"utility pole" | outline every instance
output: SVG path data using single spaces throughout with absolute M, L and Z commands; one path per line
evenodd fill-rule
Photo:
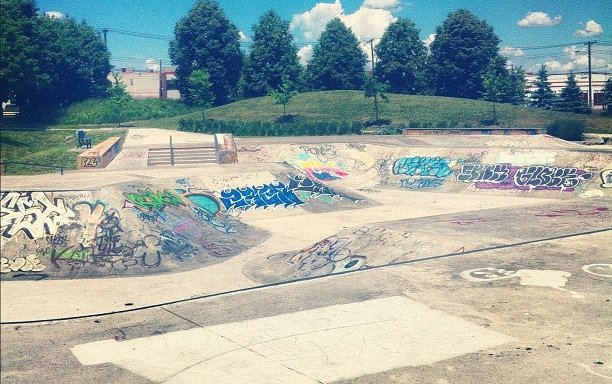
M 596 43 L 596 41 L 588 41 L 584 44 L 588 46 L 588 100 L 589 108 L 593 109 L 592 108 L 593 106 L 592 93 L 592 76 L 591 55 L 591 45 Z
M 107 46 L 107 34 L 109 30 L 110 29 L 105 28 L 103 29 L 102 29 L 104 40 L 105 45 Z
M 374 38 L 373 40 L 373 38 L 368 41 L 370 44 L 371 49 L 372 65 L 372 73 L 374 76 L 375 64 L 374 52 L 373 43 Z
M 163 97 L 163 74 L 162 65 L 162 61 L 160 58 L 159 63 L 159 99 L 162 99 Z

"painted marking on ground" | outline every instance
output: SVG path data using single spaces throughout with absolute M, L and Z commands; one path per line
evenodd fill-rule
M 461 272 L 460 276 L 467 280 L 475 282 L 492 281 L 513 278 L 517 277 L 520 278 L 520 285 L 527 286 L 548 287 L 567 292 L 574 298 L 583 298 L 583 296 L 577 292 L 563 288 L 572 273 L 556 270 L 539 270 L 521 269 L 516 271 L 510 270 L 506 270 L 502 268 L 479 268 Z
M 173 383 L 229 382 L 236 383 L 268 382 L 317 383 L 353 378 L 406 366 L 420 366 L 512 342 L 513 338 L 479 326 L 403 297 L 397 296 L 339 305 L 251 320 L 183 331 L 119 342 L 113 339 L 78 345 L 72 348 L 73 353 L 83 365 L 112 363 L 152 380 Z

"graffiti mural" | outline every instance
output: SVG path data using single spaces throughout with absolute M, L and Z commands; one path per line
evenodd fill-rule
M 298 175 L 289 175 L 289 182 L 287 183 L 277 181 L 272 183 L 257 186 L 228 189 L 221 191 L 220 199 L 224 206 L 228 211 L 239 210 L 247 210 L 251 208 L 266 208 L 282 206 L 288 208 L 299 206 L 304 204 L 311 199 L 324 199 L 325 202 L 332 203 L 334 198 L 345 198 L 354 202 L 358 202 L 359 200 L 339 193 L 319 182 L 310 178 Z
M 180 198 L 180 197 L 173 192 L 167 189 L 162 192 L 158 191 L 154 193 L 149 187 L 144 190 L 138 190 L 137 192 L 125 193 L 126 199 L 137 206 L 150 210 L 163 211 L 166 206 L 177 206 L 181 205 L 184 206 L 185 204 Z
M 473 182 L 480 189 L 498 189 L 535 190 L 552 190 L 569 192 L 573 191 L 580 184 L 593 178 L 593 174 L 576 168 L 569 168 L 542 166 L 530 166 L 516 167 L 509 164 L 463 164 L 460 171 L 457 175 L 457 181 L 462 182 Z
M 337 157 L 338 152 L 334 145 L 324 144 L 325 145 L 311 146 L 301 145 L 300 149 L 304 152 L 296 154 L 294 158 L 288 157 L 287 162 L 294 167 L 304 172 L 310 178 L 320 181 L 334 181 L 348 176 L 347 167 L 346 163 L 341 159 Z
M 0 273 L 4 274 L 12 272 L 38 272 L 42 271 L 46 268 L 45 265 L 42 265 L 38 257 L 35 254 L 31 254 L 25 257 L 19 257 L 12 259 L 5 257 L 0 257 Z
M 424 157 L 416 156 L 414 157 L 403 157 L 396 160 L 393 166 L 393 173 L 397 175 L 420 176 L 429 176 L 437 178 L 444 178 L 452 173 L 449 163 L 451 159 L 440 157 Z
M 251 208 L 262 208 L 275 207 L 281 205 L 287 208 L 304 204 L 283 182 L 276 182 L 257 186 L 247 187 L 223 190 L 220 197 L 226 209 L 231 210 L 247 210 Z
M 62 198 L 49 199 L 44 192 L 4 192 L 0 194 L 0 213 L 1 225 L 0 229 L 2 236 L 1 238 L 3 243 L 17 234 L 22 231 L 29 239 L 37 239 L 56 234 L 59 227 L 69 224 L 74 220 L 75 215 L 74 211 L 67 207 Z
M 510 171 L 508 164 L 497 164 L 491 165 L 487 164 L 483 165 L 477 164 L 465 164 L 461 166 L 461 170 L 457 176 L 457 181 L 464 182 L 483 182 L 498 183 L 507 180 Z
M 436 188 L 442 185 L 443 181 L 442 179 L 432 178 L 410 178 L 406 179 L 400 179 L 400 186 L 409 189 L 428 189 L 426 188 L 432 189 Z
M 90 278 L 119 275 L 136 275 L 189 269 L 216 263 L 236 255 L 266 239 L 270 234 L 263 230 L 252 228 L 225 212 L 221 200 L 212 193 L 195 188 L 190 181 L 184 181 L 185 190 L 181 194 L 169 187 L 170 182 L 164 182 L 162 188 L 156 189 L 146 185 L 122 184 L 95 191 L 37 192 L 2 192 L 2 229 L 0 233 L 2 242 L 2 279 L 32 278 Z
M 367 259 L 365 256 L 353 255 L 349 248 L 350 240 L 336 236 L 332 236 L 319 242 L 292 255 L 286 262 L 296 267 L 296 277 L 300 278 L 345 272 L 362 268 L 366 266 Z

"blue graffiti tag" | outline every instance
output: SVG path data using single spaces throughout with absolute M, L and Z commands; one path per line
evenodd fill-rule
M 247 210 L 252 207 L 261 208 L 274 207 L 280 205 L 287 207 L 304 204 L 304 202 L 297 197 L 293 191 L 288 188 L 284 183 L 278 182 L 258 186 L 230 189 L 222 190 L 220 198 L 227 210 L 232 210 L 236 209 Z
M 418 156 L 414 157 L 403 157 L 396 160 L 393 166 L 393 173 L 397 175 L 404 174 L 402 175 L 417 176 L 427 176 L 439 178 L 444 178 L 451 174 L 452 172 L 449 166 L 449 159 L 441 157 L 423 157 Z

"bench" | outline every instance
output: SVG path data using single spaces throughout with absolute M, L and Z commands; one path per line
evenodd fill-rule
M 78 155 L 77 160 L 77 168 L 80 169 L 105 168 L 116 156 L 120 152 L 122 143 L 122 137 L 111 137 Z
M 76 132 L 77 136 L 77 149 L 81 147 L 91 148 L 92 144 L 92 140 L 91 137 L 89 137 L 85 136 L 85 132 L 83 130 L 79 130 Z

